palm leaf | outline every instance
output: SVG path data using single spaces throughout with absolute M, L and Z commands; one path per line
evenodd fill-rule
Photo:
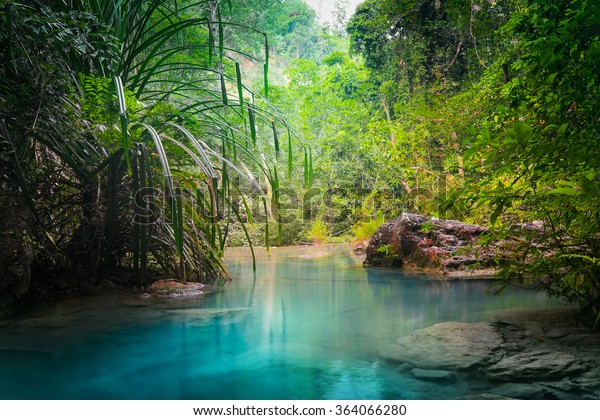
M 272 123 L 273 136 L 274 140 L 274 145 L 276 157 L 279 157 L 280 151 L 279 139 L 278 138 L 277 131 L 274 120 Z
M 119 116 L 121 125 L 122 147 L 125 152 L 124 154 L 128 168 L 130 168 L 129 155 L 128 151 L 129 149 L 128 124 L 126 105 L 126 101 L 121 78 L 118 76 L 114 76 L 113 78 L 116 90 L 119 108 Z
M 292 177 L 293 167 L 293 153 L 292 142 L 291 131 L 289 127 L 287 127 L 288 139 L 288 157 L 287 161 L 288 167 L 287 166 L 288 172 L 288 177 L 290 178 Z
M 233 181 L 238 176 L 249 183 L 263 201 L 266 217 L 265 244 L 269 247 L 269 206 L 279 204 L 279 178 L 272 159 L 280 156 L 280 129 L 288 129 L 287 171 L 291 177 L 293 160 L 292 139 L 303 144 L 299 134 L 283 122 L 280 114 L 268 104 L 269 43 L 265 33 L 251 29 L 264 37 L 264 99 L 243 84 L 241 66 L 231 56 L 258 60 L 254 55 L 225 46 L 226 28 L 236 29 L 249 27 L 223 20 L 218 2 L 211 17 L 209 7 L 215 1 L 168 2 L 164 0 L 75 0 L 67 2 L 53 2 L 64 11 L 81 11 L 97 15 L 98 21 L 114 28 L 115 46 L 109 46 L 116 62 L 95 60 L 97 73 L 112 75 L 119 109 L 120 134 L 115 137 L 111 123 L 91 136 L 113 136 L 118 146 L 106 146 L 115 142 L 84 139 L 66 143 L 62 134 L 33 132 L 32 136 L 60 158 L 66 172 L 81 183 L 93 184 L 99 179 L 108 179 L 110 200 L 105 210 L 110 222 L 106 229 L 105 264 L 109 259 L 113 241 L 117 236 L 116 210 L 118 187 L 124 182 L 131 182 L 134 223 L 132 230 L 133 242 L 128 250 L 129 260 L 133 249 L 133 266 L 140 284 L 145 283 L 149 261 L 172 268 L 184 279 L 190 273 L 204 270 L 212 275 L 224 271 L 219 255 L 228 233 L 228 225 L 222 231 L 215 216 L 220 213 L 218 203 L 222 200 L 223 214 L 228 209 L 242 222 L 237 210 L 230 200 L 233 193 L 240 192 L 248 223 L 254 222 L 247 200 Z M 181 194 L 170 168 L 176 175 L 194 173 L 202 183 L 205 176 L 211 199 L 201 194 L 199 181 L 195 195 L 212 208 L 210 217 L 198 214 Z M 145 188 L 151 193 L 153 178 L 162 173 L 167 193 L 164 207 L 147 200 Z M 265 174 L 267 189 L 272 188 L 272 205 L 252 172 Z M 305 171 L 306 185 L 312 180 L 312 151 L 305 152 Z M 200 26 L 202 40 L 196 45 L 188 44 L 187 31 Z M 258 133 L 273 130 L 273 144 L 265 151 Z M 153 224 L 152 213 L 171 217 L 171 224 Z M 176 121 L 189 121 L 201 137 L 193 135 Z M 140 101 L 127 110 L 127 96 L 130 92 Z M 228 96 L 227 83 L 236 83 L 237 95 Z M 86 61 L 78 57 L 72 68 L 82 68 Z M 155 150 L 160 164 L 146 152 L 148 147 Z M 201 61 L 190 53 L 205 50 Z M 70 105 L 76 110 L 81 104 L 76 97 Z M 68 80 L 77 80 L 77 72 L 65 75 Z M 220 175 L 224 197 L 218 197 Z M 124 159 L 130 176 L 122 175 Z M 10 54 L 17 44 L 11 41 L 7 46 Z M 139 135 L 149 136 L 150 142 L 139 141 Z M 219 55 L 218 63 L 213 67 L 214 52 Z M 190 161 L 199 172 L 189 172 Z M 170 128 L 160 134 L 155 127 Z M 247 240 L 251 243 L 247 230 L 242 224 Z M 252 99 L 245 104 L 244 94 Z M 169 141 L 167 150 L 162 142 Z M 135 138 L 135 148 L 130 147 Z
M 156 131 L 153 127 L 146 123 L 136 123 L 133 128 L 140 126 L 144 128 L 149 134 L 153 141 L 161 163 L 163 174 L 163 178 L 166 183 L 168 190 L 169 197 L 173 197 L 175 194 L 172 174 L 170 168 L 167 155 L 166 154 L 160 137 Z
M 265 33 L 264 42 L 265 54 L 264 73 L 263 71 L 264 77 L 264 87 L 265 97 L 268 98 L 269 85 L 268 83 L 269 61 L 269 47 L 268 40 L 266 35 Z
M 226 111 L 227 111 L 228 101 L 227 93 L 224 75 L 221 72 L 220 79 L 220 84 L 221 88 L 222 98 L 224 109 Z
M 240 64 L 237 62 L 235 63 L 236 69 L 236 77 L 237 81 L 238 95 L 240 106 L 240 113 L 244 118 L 244 107 L 243 88 L 241 72 Z
M 249 121 L 251 137 L 253 144 L 256 145 L 256 122 L 255 117 L 254 110 L 251 105 L 248 110 L 249 117 Z

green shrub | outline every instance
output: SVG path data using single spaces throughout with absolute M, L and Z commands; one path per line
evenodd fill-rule
M 362 241 L 372 237 L 379 227 L 385 222 L 385 218 L 382 214 L 378 214 L 375 218 L 367 222 L 358 222 L 354 227 L 353 231 L 355 240 Z
M 310 241 L 316 244 L 321 244 L 325 242 L 329 234 L 329 230 L 326 224 L 323 220 L 319 218 L 314 221 L 308 233 L 308 237 Z

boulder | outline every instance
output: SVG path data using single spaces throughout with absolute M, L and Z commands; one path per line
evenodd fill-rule
M 491 277 L 495 274 L 495 269 L 510 256 L 510 250 L 515 245 L 501 241 L 483 246 L 479 242 L 483 233 L 487 231 L 486 227 L 449 220 L 445 220 L 408 213 L 404 213 L 399 219 L 383 224 L 374 235 L 366 250 L 365 265 L 386 266 L 431 270 L 447 275 Z

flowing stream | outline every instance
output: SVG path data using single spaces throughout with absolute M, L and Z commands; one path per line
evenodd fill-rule
M 182 302 L 149 304 L 137 299 L 118 297 L 102 297 L 73 300 L 38 308 L 0 326 L 0 398 L 7 399 L 447 399 L 486 389 L 486 384 L 462 381 L 449 384 L 414 379 L 378 357 L 377 348 L 416 330 L 444 321 L 470 322 L 493 319 L 497 314 L 519 308 L 550 308 L 562 306 L 559 302 L 528 290 L 510 288 L 499 296 L 485 295 L 491 282 L 480 280 L 445 280 L 421 274 L 406 274 L 396 270 L 376 268 L 365 269 L 346 246 L 272 248 L 270 258 L 263 249 L 258 251 L 256 276 L 248 249 L 228 249 L 225 261 L 234 280 L 225 292 Z

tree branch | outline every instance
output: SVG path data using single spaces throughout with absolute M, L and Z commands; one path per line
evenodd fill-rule
M 485 68 L 487 68 L 484 63 L 482 59 L 480 58 L 477 47 L 477 40 L 473 33 L 473 14 L 475 10 L 474 0 L 472 0 L 471 3 L 470 17 L 469 28 L 470 36 L 472 37 L 474 45 L 474 49 L 479 63 Z
M 462 41 L 459 41 L 458 45 L 457 46 L 455 54 L 452 60 L 449 64 L 444 70 L 443 72 L 445 73 L 452 67 L 456 60 L 461 49 L 462 45 Z

